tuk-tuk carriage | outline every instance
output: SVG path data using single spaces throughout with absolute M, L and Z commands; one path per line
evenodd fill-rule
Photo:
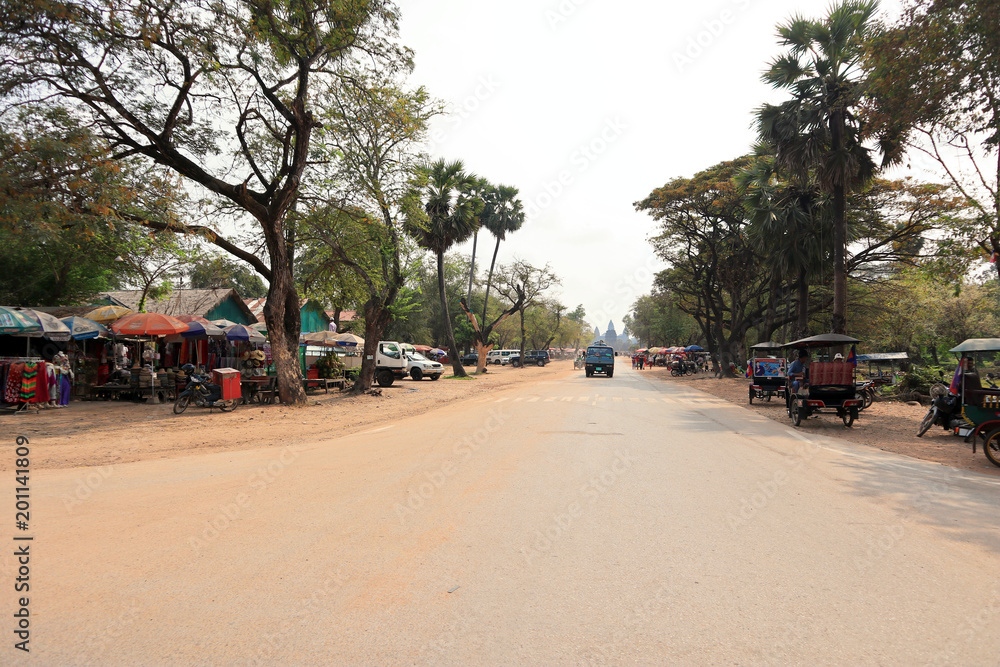
M 793 425 L 798 427 L 804 419 L 818 413 L 834 413 L 841 417 L 845 426 L 849 428 L 858 417 L 864 401 L 858 396 L 855 378 L 855 365 L 844 360 L 828 361 L 810 361 L 807 378 L 796 377 L 789 371 L 786 381 L 786 408 Z M 860 341 L 849 336 L 838 334 L 822 334 L 784 344 L 784 348 L 801 349 L 811 351 L 851 345 Z M 797 380 L 799 384 L 797 392 L 794 387 Z
M 779 343 L 773 342 L 762 342 L 750 347 L 752 356 L 748 363 L 747 375 L 749 379 L 749 403 L 752 404 L 755 398 L 769 402 L 773 396 L 786 397 L 786 360 L 779 354 L 783 346 Z
M 978 441 L 982 438 L 984 453 L 990 462 L 1000 468 L 1000 390 L 991 381 L 985 388 L 976 368 L 974 354 L 981 352 L 1000 352 L 1000 339 L 968 339 L 950 351 L 960 355 L 959 365 L 954 376 L 950 390 L 957 395 L 957 414 L 952 413 L 950 420 L 944 415 L 940 421 L 956 435 L 965 436 L 967 441 L 971 440 L 975 454 Z M 921 424 L 922 432 L 928 430 Z

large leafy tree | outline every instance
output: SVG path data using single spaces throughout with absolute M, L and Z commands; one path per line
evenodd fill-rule
M 281 400 L 301 405 L 306 401 L 298 363 L 299 299 L 294 281 L 294 228 L 286 224 L 306 173 L 318 121 L 314 96 L 316 82 L 337 79 L 346 61 L 363 52 L 366 62 L 395 66 L 409 58 L 393 44 L 398 12 L 385 0 L 222 0 L 206 5 L 199 1 L 104 0 L 81 2 L 53 0 L 45 3 L 4 3 L 0 9 L 0 88 L 16 105 L 44 99 L 58 100 L 108 142 L 115 159 L 138 157 L 182 177 L 252 227 L 250 247 L 241 247 L 210 228 L 129 216 L 136 222 L 181 233 L 199 233 L 254 268 L 270 284 L 265 312 L 276 366 Z
M 443 322 L 447 336 L 454 373 L 458 378 L 466 376 L 455 341 L 453 328 L 446 294 L 444 256 L 449 248 L 470 238 L 478 227 L 483 202 L 471 192 L 479 179 L 466 172 L 461 161 L 447 162 L 441 159 L 422 169 L 421 181 L 415 193 L 423 205 L 419 216 L 416 212 L 407 219 L 407 230 L 421 247 L 434 253 L 437 263 L 438 287 Z
M 981 247 L 990 257 L 1000 253 L 1000 29 L 1000 4 L 993 0 L 914 0 L 908 3 L 899 22 L 882 30 L 870 44 L 866 62 L 872 73 L 869 86 L 870 103 L 865 110 L 873 132 L 897 158 L 907 151 L 912 156 L 928 159 L 939 167 L 968 202 L 969 223 L 958 237 L 969 247 Z
M 797 17 L 778 27 L 779 44 L 789 49 L 771 62 L 763 77 L 764 81 L 791 94 L 791 98 L 778 105 L 764 104 L 757 113 L 760 138 L 774 147 L 776 164 L 789 178 L 804 182 L 812 179 L 831 197 L 833 237 L 833 303 L 831 328 L 834 333 L 845 333 L 847 302 L 847 195 L 871 180 L 877 172 L 877 166 L 864 142 L 863 129 L 856 114 L 862 103 L 866 84 L 862 62 L 866 41 L 870 38 L 877 4 L 874 0 L 848 0 L 832 7 L 826 19 L 814 20 Z
M 191 264 L 188 276 L 188 283 L 191 288 L 214 288 L 235 289 L 242 298 L 252 298 L 259 297 L 265 294 L 267 289 L 259 276 L 243 263 L 233 261 L 224 256 L 214 256 L 197 257 Z
M 561 281 L 548 264 L 543 267 L 536 267 L 523 260 L 516 260 L 507 266 L 501 267 L 496 276 L 496 287 L 498 292 L 517 307 L 520 323 L 520 355 L 524 358 L 527 337 L 526 320 L 526 311 L 542 302 L 547 291 L 560 284 Z
M 401 75 L 353 73 L 348 81 L 324 91 L 324 126 L 320 132 L 325 177 L 306 189 L 305 200 L 310 211 L 303 215 L 297 233 L 308 249 L 309 272 L 302 272 L 312 292 L 326 292 L 340 301 L 359 302 L 363 313 L 365 349 L 355 392 L 367 391 L 374 381 L 376 348 L 393 318 L 405 315 L 412 306 L 410 300 L 399 301 L 414 263 L 406 261 L 412 248 L 402 231 L 405 217 L 419 212 L 420 201 L 410 185 L 418 170 L 419 155 L 415 147 L 424 134 L 428 119 L 439 111 L 424 89 L 408 89 Z

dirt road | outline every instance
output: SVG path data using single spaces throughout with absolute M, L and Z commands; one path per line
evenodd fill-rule
M 43 470 L 32 476 L 31 662 L 38 664 L 271 664 L 555 664 L 604 663 L 855 664 L 994 663 L 1000 651 L 1000 537 L 996 524 L 1000 483 L 994 478 L 909 459 L 784 426 L 704 393 L 621 369 L 611 380 L 560 371 L 392 423 L 345 435 L 242 451 L 226 451 L 114 465 L 105 470 Z M 5 556 L 2 577 L 10 582 L 16 565 Z M 7 645 L 3 659 L 27 664 Z M 3 497 L 12 498 L 9 475 L 4 476 Z M 81 483 L 90 493 L 72 503 Z

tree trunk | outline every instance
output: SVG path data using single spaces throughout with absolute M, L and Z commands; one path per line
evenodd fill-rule
M 376 355 L 378 343 L 382 340 L 384 332 L 391 319 L 391 314 L 388 308 L 384 307 L 381 298 L 373 297 L 366 302 L 364 307 L 365 319 L 365 341 L 362 356 L 362 363 L 358 379 L 355 383 L 353 389 L 353 393 L 363 393 L 368 391 L 373 387 L 376 369 Z
M 496 241 L 495 249 L 492 258 L 486 287 L 484 300 L 482 322 L 486 322 L 488 299 L 496 260 L 498 253 L 500 242 L 499 236 Z
M 470 265 L 470 270 L 469 281 L 466 299 L 466 303 L 471 303 L 471 294 L 475 272 L 475 264 L 477 249 L 478 229 L 474 234 L 473 246 Z M 466 354 L 469 350 L 468 344 L 466 347 Z M 484 317 L 484 324 L 485 322 L 485 315 Z
M 843 182 L 833 185 L 833 204 L 834 208 L 833 225 L 834 260 L 833 273 L 833 299 L 831 332 L 837 334 L 846 334 L 847 284 L 846 261 L 846 188 Z M 845 117 L 843 108 L 832 112 L 830 119 L 831 141 L 831 153 L 837 155 L 843 151 Z
M 272 348 L 272 355 L 276 369 L 278 392 L 281 402 L 289 405 L 304 405 L 307 399 L 303 385 L 298 353 L 299 348 L 300 318 L 297 294 L 289 271 L 273 270 L 267 299 L 264 309 L 265 318 Z
M 482 342 L 477 340 L 476 343 L 478 357 L 477 366 L 477 374 L 483 374 L 487 372 L 487 355 L 489 351 L 493 349 L 493 345 Z
M 520 322 L 520 357 L 521 361 L 520 364 L 522 368 L 524 368 L 526 332 L 525 325 L 524 309 L 523 308 L 519 310 Z
M 809 286 L 806 276 L 806 270 L 804 267 L 799 269 L 799 274 L 796 284 L 798 294 L 797 303 L 797 314 L 796 329 L 792 334 L 791 339 L 796 340 L 808 336 L 809 302 Z
M 443 257 L 443 252 L 438 252 L 437 257 L 438 281 L 439 293 L 447 338 L 449 346 L 449 352 L 455 377 L 467 377 L 465 370 L 461 363 L 460 356 L 455 343 L 453 328 L 451 320 L 446 296 Z

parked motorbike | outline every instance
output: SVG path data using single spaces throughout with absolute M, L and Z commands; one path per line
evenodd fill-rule
M 218 408 L 224 412 L 232 411 L 237 407 L 238 399 L 221 400 L 213 397 L 214 392 L 206 378 L 196 373 L 193 368 L 188 372 L 189 378 L 188 384 L 183 391 L 178 394 L 173 407 L 173 413 L 182 414 L 192 402 L 197 407 Z
M 574 369 L 579 369 L 584 368 L 585 364 L 585 359 L 583 358 L 576 358 L 574 361 Z
M 958 425 L 965 422 L 957 417 L 961 412 L 961 404 L 958 396 L 951 393 L 948 387 L 940 383 L 931 386 L 930 392 L 932 399 L 932 405 L 920 424 L 917 437 L 921 437 L 935 424 L 940 425 L 945 431 L 951 431 Z

